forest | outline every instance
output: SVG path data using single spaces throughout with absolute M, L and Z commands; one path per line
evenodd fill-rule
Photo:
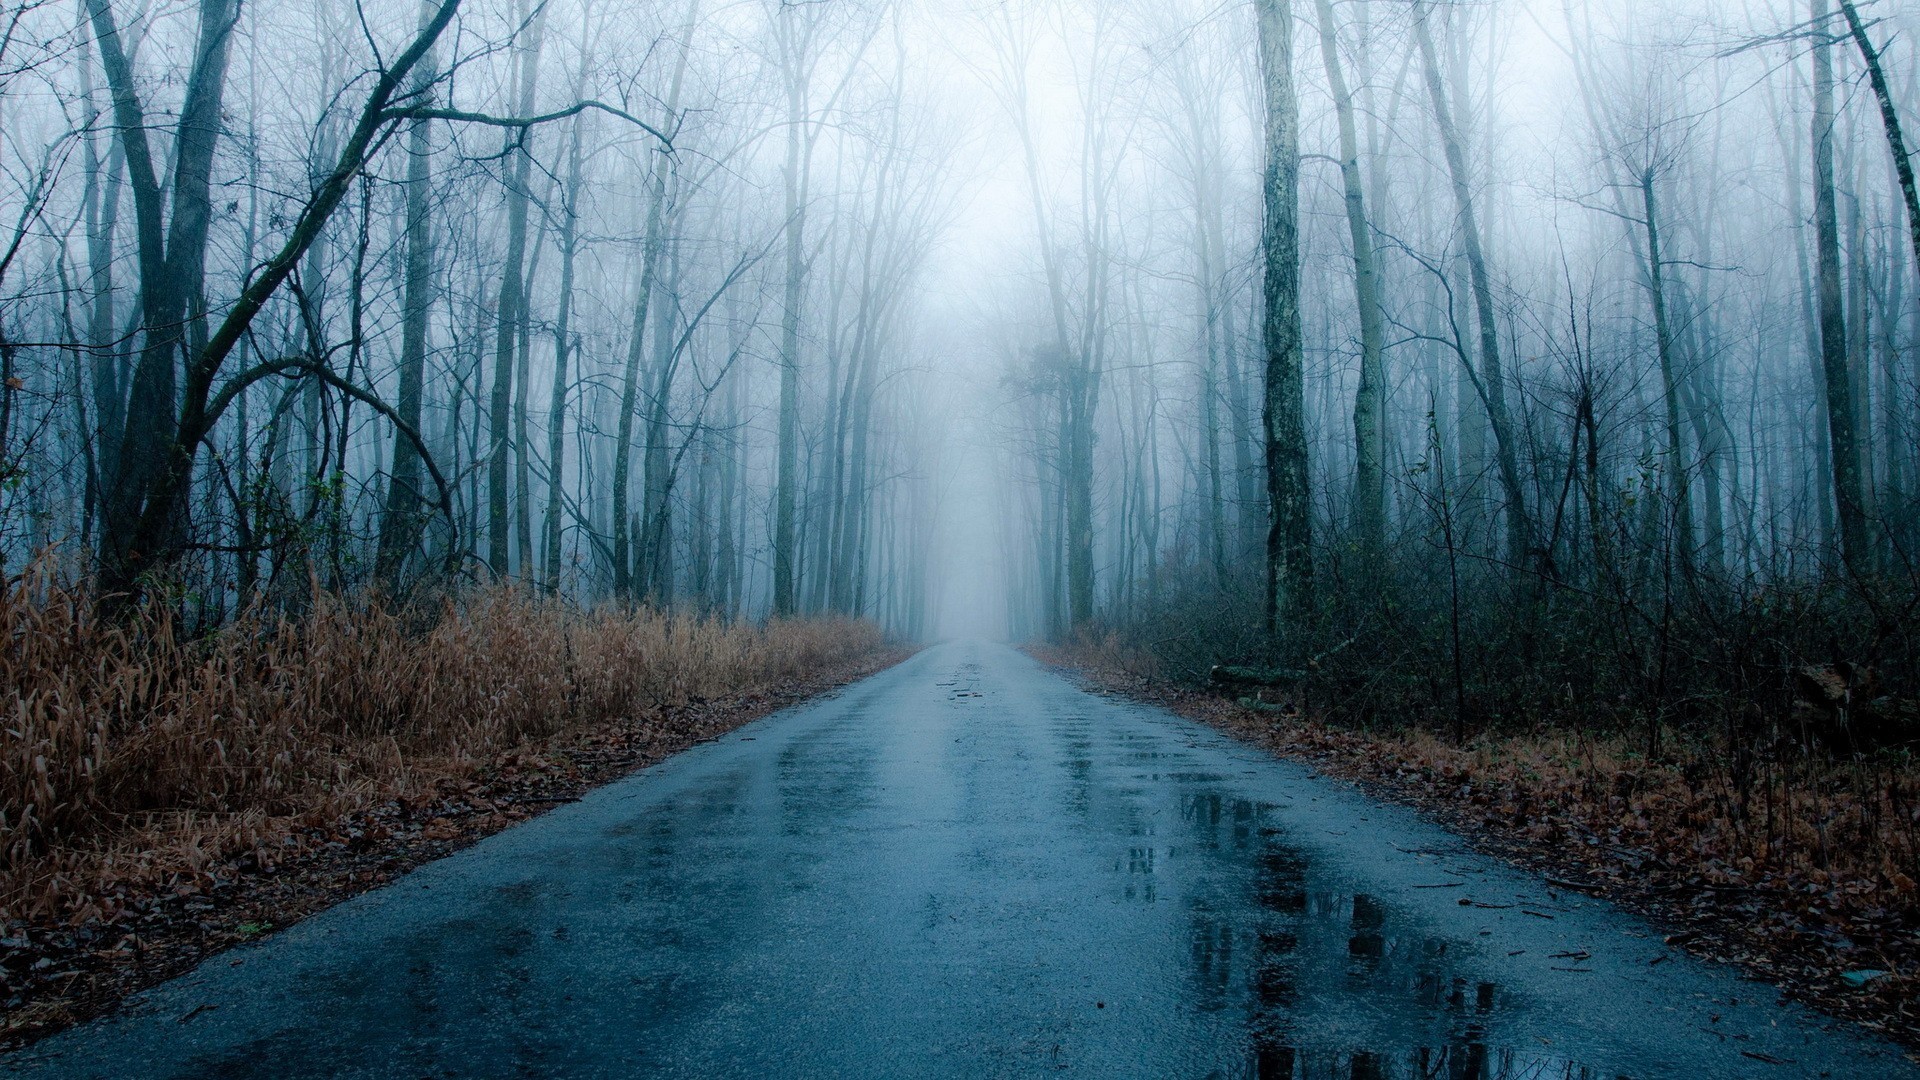
M 260 852 L 314 823 L 471 772 L 512 748 L 650 709 L 655 716 L 868 663 L 896 645 L 975 637 L 1020 642 L 1091 676 L 1231 708 L 1271 736 L 1388 745 L 1392 775 L 1471 768 L 1562 813 L 1690 838 L 1721 883 L 1866 882 L 1834 906 L 1861 922 L 1920 904 L 1920 470 L 1920 9 L 1890 0 L 656 0 L 9 0 L 0 6 L 0 567 L 7 729 L 0 737 L 0 914 L 10 920 L 116 919 L 101 880 L 169 881 Z M 1557 844 L 1566 831 L 1515 809 L 1511 826 Z
M 869 616 L 910 637 L 973 618 L 1022 640 L 1166 623 L 1196 627 L 1224 603 L 1236 638 L 1190 640 L 1218 660 L 1248 651 L 1274 618 L 1367 649 L 1390 623 L 1511 616 L 1463 635 L 1487 659 L 1541 617 L 1641 674 L 1701 659 L 1675 637 L 1829 617 L 1827 602 L 1858 605 L 1827 663 L 1910 668 L 1916 319 L 1912 167 L 1901 130 L 1916 76 L 1896 12 L 1781 4 L 1299 4 L 1255 51 L 1254 9 L 777 4 L 764 11 L 546 3 L 405 5 L 45 3 L 13 4 L 4 40 L 9 232 L 5 249 L 4 552 L 14 575 L 41 561 L 126 601 L 165 591 L 194 626 L 372 585 L 395 597 L 447 582 L 520 582 L 548 596 L 752 616 L 828 612 Z M 1271 506 L 1281 506 L 1279 614 L 1261 612 Z M 1279 242 L 1298 251 L 1295 283 L 1267 264 Z

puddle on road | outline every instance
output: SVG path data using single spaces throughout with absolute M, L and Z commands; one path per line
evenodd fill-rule
M 1123 872 L 1122 893 L 1131 900 L 1179 899 L 1187 921 L 1189 1002 L 1202 1012 L 1244 1016 L 1244 1066 L 1211 1074 L 1217 1078 L 1364 1080 L 1516 1080 L 1531 1078 L 1599 1079 L 1603 1074 L 1555 1055 L 1527 1026 L 1525 1003 L 1472 974 L 1475 944 L 1427 935 L 1420 926 L 1375 897 L 1342 891 L 1321 880 L 1303 854 L 1289 846 L 1278 807 L 1203 789 L 1181 795 L 1178 834 L 1131 847 L 1114 869 Z M 1196 773 L 1179 779 L 1204 782 Z

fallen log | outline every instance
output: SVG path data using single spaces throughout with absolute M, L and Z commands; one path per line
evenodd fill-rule
M 1210 669 L 1209 678 L 1214 684 L 1235 686 L 1286 687 L 1307 679 L 1307 673 L 1295 670 L 1276 668 L 1268 669 L 1227 665 L 1216 665 Z
M 1290 687 L 1309 678 L 1310 671 L 1287 668 L 1262 668 L 1239 665 L 1215 665 L 1208 671 L 1211 683 L 1224 686 Z M 1342 651 L 1355 643 L 1357 637 L 1350 638 L 1314 656 L 1306 662 L 1308 669 L 1317 669 L 1322 661 Z
M 1239 705 L 1254 712 L 1278 715 L 1293 715 L 1295 711 L 1291 706 L 1285 704 L 1266 702 L 1256 697 L 1242 697 L 1237 700 Z

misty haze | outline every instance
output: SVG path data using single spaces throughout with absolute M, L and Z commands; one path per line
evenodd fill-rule
M 1920 7 L 1898 0 L 0 0 L 0 1073 L 53 1077 L 1098 1076 L 1380 1078 L 1920 1076 Z

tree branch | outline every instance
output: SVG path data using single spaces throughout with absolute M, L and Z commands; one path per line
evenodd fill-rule
M 424 106 L 393 108 L 385 110 L 382 115 L 383 121 L 412 120 L 438 120 L 514 129 L 523 129 L 567 119 L 589 110 L 600 111 L 624 120 L 642 129 L 659 141 L 670 153 L 673 149 L 672 138 L 627 111 L 596 100 L 580 101 L 561 110 L 529 117 L 504 117 L 462 110 Z
M 453 510 L 451 488 L 435 461 L 430 449 L 418 432 L 398 415 L 397 411 L 374 394 L 349 382 L 324 365 L 303 357 L 292 357 L 260 364 L 233 377 L 208 405 L 205 416 L 209 429 L 239 395 L 252 385 L 269 377 L 296 372 L 316 378 L 337 390 L 364 403 L 394 424 L 397 431 L 413 445 L 435 486 L 439 496 L 439 509 L 452 535 L 448 548 L 450 561 L 457 559 L 459 527 Z

